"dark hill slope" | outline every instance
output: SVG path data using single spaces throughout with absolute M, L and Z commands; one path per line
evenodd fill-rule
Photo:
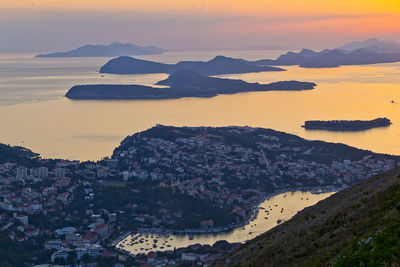
M 311 207 L 305 209 L 290 220 L 282 224 L 245 244 L 222 261 L 217 263 L 217 266 L 364 266 L 399 266 L 400 256 L 400 167 L 368 179 L 356 185 L 339 192 Z
M 23 147 L 17 146 L 13 146 L 2 144 L 0 144 L 0 164 L 3 164 L 8 162 L 20 164 L 28 166 L 33 166 L 38 158 L 39 158 L 39 154 L 35 153 L 30 150 Z

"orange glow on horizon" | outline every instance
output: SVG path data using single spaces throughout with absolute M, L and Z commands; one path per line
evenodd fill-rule
M 0 3 L 0 8 L 34 9 L 69 10 L 83 10 L 114 11 L 118 10 L 123 11 L 164 11 L 168 10 L 181 11 L 192 11 L 196 12 L 211 11 L 221 13 L 250 14 L 285 14 L 296 15 L 337 14 L 365 14 L 400 13 L 400 5 L 398 0 L 343 0 L 331 1 L 309 0 L 283 0 L 279 1 L 261 0 L 201 0 L 148 0 L 144 1 L 138 0 L 56 0 L 2 0 Z

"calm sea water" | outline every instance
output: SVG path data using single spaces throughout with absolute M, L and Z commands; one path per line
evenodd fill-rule
M 179 248 L 186 247 L 198 243 L 203 245 L 207 244 L 211 245 L 220 240 L 225 240 L 231 243 L 238 242 L 243 242 L 252 239 L 276 226 L 279 220 L 282 222 L 288 220 L 298 212 L 306 207 L 314 205 L 319 201 L 328 197 L 334 193 L 313 194 L 310 192 L 299 192 L 290 192 L 279 194 L 268 199 L 259 205 L 259 211 L 256 219 L 252 221 L 243 227 L 237 228 L 232 231 L 215 234 L 203 234 L 193 235 L 191 240 L 189 235 L 173 235 L 167 236 L 155 234 L 133 234 L 118 243 L 116 247 L 132 254 L 147 253 L 150 251 L 160 251 L 173 250 L 174 247 Z M 154 240 L 158 240 L 155 244 Z M 156 244 L 156 248 L 152 246 Z
M 125 84 L 134 83 L 150 85 L 168 76 L 164 74 L 138 75 L 121 76 L 117 75 L 100 75 L 97 71 L 109 58 L 35 59 L 32 54 L 0 54 L 0 142 L 15 145 L 23 145 L 39 153 L 44 157 L 52 157 L 85 160 L 96 160 L 109 155 L 125 136 L 141 131 L 158 124 L 181 126 L 212 126 L 245 125 L 270 128 L 295 134 L 305 138 L 345 143 L 356 147 L 384 153 L 400 154 L 400 64 L 385 64 L 358 66 L 351 66 L 329 69 L 305 69 L 297 67 L 288 67 L 288 72 L 269 72 L 234 75 L 224 75 L 221 77 L 238 78 L 251 82 L 266 83 L 283 80 L 315 81 L 318 85 L 315 90 L 300 92 L 262 92 L 224 95 L 208 99 L 192 98 L 156 101 L 72 101 L 63 96 L 75 84 L 104 83 L 114 83 Z M 318 119 L 372 119 L 378 117 L 388 117 L 394 123 L 390 127 L 354 133 L 315 131 L 307 131 L 300 127 L 305 120 Z M 147 56 L 142 58 L 171 63 L 181 60 L 207 60 L 219 54 L 250 59 L 272 58 L 282 51 L 230 51 L 224 52 L 212 51 L 171 52 L 161 55 Z

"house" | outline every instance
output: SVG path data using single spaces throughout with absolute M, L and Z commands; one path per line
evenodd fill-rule
M 204 229 L 208 229 L 213 228 L 213 220 L 209 219 L 211 220 L 201 221 L 200 225 L 201 223 L 201 228 Z
M 181 260 L 184 261 L 195 261 L 199 259 L 200 257 L 200 255 L 192 253 L 182 253 Z
M 22 224 L 27 225 L 28 225 L 28 216 L 20 214 L 19 215 L 15 215 L 14 218 L 22 223 Z
M 71 233 L 73 233 L 77 232 L 77 229 L 74 227 L 63 227 L 65 228 L 55 230 L 55 233 L 58 235 L 63 235 Z
M 148 253 L 147 258 L 147 263 L 153 264 L 155 261 L 156 257 L 156 253 L 152 251 Z
M 89 232 L 84 236 L 84 240 L 90 241 L 88 242 L 92 244 L 95 243 L 96 243 L 98 239 L 98 237 L 97 233 L 93 232 Z
M 96 226 L 94 230 L 102 239 L 106 238 L 110 233 L 110 228 L 109 224 L 103 224 Z
M 44 249 L 48 250 L 52 249 L 61 250 L 61 249 L 63 246 L 63 242 L 60 240 L 49 240 L 44 243 Z
M 51 257 L 51 261 L 54 262 L 55 260 L 59 258 L 63 258 L 64 260 L 68 260 L 67 259 L 69 255 L 68 250 L 60 250 L 55 252 L 54 252 Z
M 68 202 L 69 194 L 68 192 L 63 192 L 65 193 L 60 193 L 57 197 L 56 199 L 64 203 L 67 203 Z

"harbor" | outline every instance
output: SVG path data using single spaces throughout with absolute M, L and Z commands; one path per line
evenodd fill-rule
M 319 201 L 328 197 L 335 192 L 320 191 L 315 189 L 315 190 L 304 192 L 300 191 L 290 192 L 283 192 L 272 196 L 268 196 L 265 201 L 259 204 L 245 224 L 237 224 L 229 226 L 205 229 L 168 230 L 156 228 L 141 228 L 127 236 L 116 245 L 116 248 L 123 252 L 135 255 L 144 253 L 146 254 L 152 251 L 166 251 L 191 246 L 189 245 L 199 244 L 203 245 L 207 244 L 211 245 L 220 240 L 226 240 L 231 243 L 243 243 L 259 235 L 294 216 L 298 212 L 307 207 L 315 204 Z

